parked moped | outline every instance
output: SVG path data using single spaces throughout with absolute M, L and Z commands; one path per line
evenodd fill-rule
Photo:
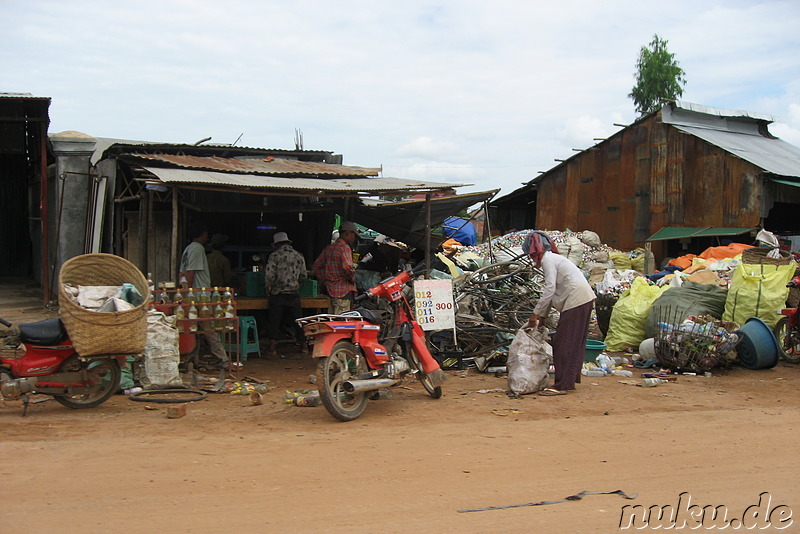
M 341 421 L 350 421 L 358 418 L 365 409 L 368 398 L 377 398 L 378 390 L 398 384 L 407 374 L 415 374 L 431 397 L 437 399 L 441 397 L 444 374 L 429 350 L 423 330 L 417 322 L 412 308 L 404 293 L 407 283 L 413 279 L 413 272 L 403 271 L 396 276 L 386 279 L 356 298 L 356 303 L 375 298 L 384 305 L 382 309 L 368 309 L 361 307 L 339 315 L 323 314 L 296 319 L 309 339 L 313 341 L 313 357 L 318 359 L 317 372 L 317 383 L 322 403 L 331 415 Z
M 119 388 L 121 373 L 119 362 L 124 362 L 127 355 L 101 355 L 82 357 L 76 352 L 60 319 L 52 319 L 19 325 L 19 345 L 13 349 L 0 351 L 0 393 L 5 400 L 23 398 L 23 417 L 26 413 L 29 401 L 28 393 L 50 395 L 63 405 L 75 409 L 89 408 L 97 406 L 109 399 Z M 0 324 L 10 327 L 10 323 L 0 317 Z
M 776 324 L 773 330 L 781 350 L 781 354 L 784 359 L 791 363 L 800 363 L 800 314 L 797 307 L 793 308 L 785 308 L 778 311 L 782 316 Z M 787 288 L 800 287 L 800 277 L 795 277 L 787 284 Z

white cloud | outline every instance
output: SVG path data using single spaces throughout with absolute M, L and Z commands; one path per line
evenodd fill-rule
M 424 158 L 435 159 L 454 155 L 459 153 L 459 148 L 455 143 L 444 141 L 437 141 L 428 136 L 422 136 L 400 146 L 395 152 L 395 155 L 405 158 Z

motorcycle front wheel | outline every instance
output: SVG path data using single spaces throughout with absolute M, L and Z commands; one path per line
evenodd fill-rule
M 317 382 L 322 403 L 331 415 L 337 419 L 344 422 L 353 420 L 359 417 L 364 410 L 368 399 L 366 393 L 348 393 L 343 389 L 344 382 L 368 371 L 365 358 L 358 354 L 356 347 L 350 342 L 340 341 L 334 345 L 330 355 L 319 360 L 317 368 Z
M 65 395 L 53 395 L 56 401 L 67 407 L 74 409 L 92 408 L 101 404 L 110 398 L 119 388 L 121 377 L 121 372 L 118 362 L 112 358 L 105 358 L 87 361 L 82 361 L 76 356 L 71 356 L 62 366 L 61 371 L 77 371 L 85 368 L 88 376 L 86 380 L 87 384 L 78 391 L 69 390 Z
M 780 349 L 781 355 L 785 361 L 792 363 L 800 363 L 800 339 L 797 338 L 800 336 L 797 332 L 793 331 L 789 324 L 787 317 L 782 317 L 776 324 L 773 331 L 778 342 Z
M 432 377 L 424 371 L 419 356 L 410 344 L 407 344 L 406 348 L 409 362 L 416 371 L 416 375 L 427 392 L 433 399 L 439 399 L 442 395 L 442 387 L 436 385 Z

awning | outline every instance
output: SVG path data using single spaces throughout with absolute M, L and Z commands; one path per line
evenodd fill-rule
M 261 175 L 246 173 L 231 173 L 194 169 L 141 166 L 163 183 L 172 184 L 190 185 L 197 188 L 203 187 L 218 190 L 229 190 L 233 188 L 254 190 L 291 192 L 305 195 L 318 196 L 332 195 L 336 196 L 371 195 L 411 191 L 416 192 L 449 189 L 465 185 L 461 184 L 430 182 L 408 179 L 366 176 L 355 176 L 327 178 Z
M 372 229 L 415 248 L 424 248 L 426 241 L 426 221 L 425 200 L 411 200 L 395 202 L 384 202 L 361 199 L 354 209 L 354 220 Z M 439 227 L 445 219 L 477 203 L 482 202 L 494 196 L 498 190 L 432 198 L 431 203 L 431 228 Z M 444 238 L 433 236 L 432 241 L 433 246 L 437 246 Z
M 800 187 L 800 182 L 791 181 L 772 178 L 771 181 L 779 184 L 791 186 L 796 187 Z
M 711 237 L 734 236 L 743 234 L 755 229 L 751 227 L 746 228 L 736 227 L 664 227 L 651 236 L 647 241 L 653 241 L 675 239 L 680 239 L 702 237 Z

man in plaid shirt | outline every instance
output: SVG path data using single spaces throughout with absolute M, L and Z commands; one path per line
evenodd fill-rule
M 280 337 L 280 329 L 284 316 L 288 315 L 294 324 L 296 338 L 302 353 L 306 353 L 307 349 L 302 328 L 293 321 L 302 316 L 302 311 L 299 290 L 307 276 L 305 260 L 302 254 L 292 248 L 288 235 L 284 232 L 276 232 L 273 238 L 273 245 L 277 249 L 269 255 L 265 276 L 265 288 L 269 301 L 269 325 L 270 351 L 271 355 L 277 355 L 276 347 L 277 341 Z
M 331 312 L 336 315 L 351 309 L 353 300 L 356 296 L 355 273 L 355 266 L 352 255 L 352 248 L 360 237 L 360 233 L 356 225 L 349 221 L 344 221 L 340 226 L 338 239 L 333 243 L 327 246 L 313 264 L 312 269 L 318 280 L 322 281 L 331 299 Z

